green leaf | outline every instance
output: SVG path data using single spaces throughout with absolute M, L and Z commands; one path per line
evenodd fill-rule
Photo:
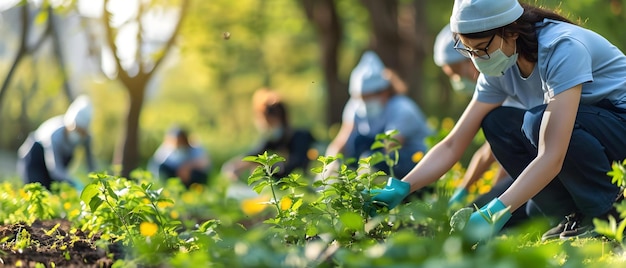
M 616 237 L 615 237 L 618 242 L 623 243 L 624 230 L 626 229 L 626 219 L 623 219 L 618 226 L 616 232 Z
M 260 157 L 256 156 L 245 156 L 247 157 L 243 157 L 242 161 L 253 162 L 255 162 L 261 164 L 264 162 L 261 160 L 260 161 Z
M 312 173 L 317 174 L 321 174 L 324 170 L 323 166 L 317 166 L 319 167 L 315 167 L 310 169 Z
M 301 206 L 303 204 L 303 200 L 302 199 L 298 199 L 292 206 L 291 208 L 293 211 L 297 211 Z
M 88 203 L 91 211 L 93 212 L 97 210 L 103 202 L 103 200 L 97 196 L 94 196 Z
M 264 180 L 265 181 L 262 181 L 253 187 L 253 190 L 258 193 L 261 193 L 264 188 L 268 185 L 270 184 L 268 182 Z
M 261 165 L 260 167 L 255 168 L 253 172 L 248 179 L 248 185 L 251 185 L 256 182 L 260 180 L 264 179 L 265 175 L 264 171 Z
M 371 148 L 373 150 L 381 148 L 384 148 L 385 146 L 383 142 L 376 140 L 376 141 L 372 143 Z
M 90 204 L 91 200 L 96 196 L 99 194 L 99 186 L 96 184 L 88 184 L 83 190 L 81 194 L 80 199 L 86 204 Z M 94 211 L 93 207 L 92 210 L 93 211 Z
M 453 229 L 450 231 L 462 231 L 469 220 L 470 217 L 473 211 L 473 208 L 469 208 L 465 207 L 467 208 L 462 208 L 455 212 L 452 216 L 450 220 L 450 227 Z
M 605 221 L 595 218 L 594 217 L 593 222 L 595 227 L 595 231 L 600 234 L 604 235 L 608 237 L 615 237 L 615 234 L 611 225 L 608 221 Z
M 341 214 L 339 218 L 341 222 L 346 228 L 359 231 L 364 229 L 364 219 L 358 214 L 354 212 L 349 211 Z

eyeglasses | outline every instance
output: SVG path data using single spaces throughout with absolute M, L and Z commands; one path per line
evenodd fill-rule
M 455 43 L 454 48 L 456 50 L 462 55 L 468 58 L 472 58 L 471 57 L 483 59 L 485 60 L 490 58 L 490 56 L 487 51 L 494 38 L 496 35 L 495 33 L 488 42 L 484 49 L 475 49 L 473 50 L 466 47 L 461 43 L 459 38 Z

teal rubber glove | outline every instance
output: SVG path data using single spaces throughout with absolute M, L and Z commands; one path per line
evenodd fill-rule
M 387 207 L 388 209 L 392 209 L 398 205 L 410 192 L 410 184 L 394 178 L 390 177 L 387 182 L 387 185 L 382 189 L 376 189 L 369 191 L 372 195 L 373 205 L 376 207 Z M 370 216 L 376 216 L 376 209 L 368 205 L 364 206 L 369 210 L 368 212 Z
M 508 220 L 510 219 L 512 215 L 508 208 L 497 198 L 494 198 L 491 202 L 481 208 L 477 211 L 473 212 L 470 217 L 466 227 L 464 230 L 469 239 L 475 242 L 483 241 L 487 240 L 500 231 Z M 488 222 L 483 216 L 486 216 L 492 223 Z
M 451 197 L 448 204 L 450 207 L 457 204 L 465 205 L 465 200 L 468 194 L 467 190 L 465 188 L 461 187 L 459 188 L 457 188 Z

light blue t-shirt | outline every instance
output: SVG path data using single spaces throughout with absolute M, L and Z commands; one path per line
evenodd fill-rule
M 577 85 L 582 84 L 581 104 L 593 105 L 605 99 L 609 100 L 617 107 L 626 108 L 626 57 L 620 50 L 599 34 L 576 25 L 548 19 L 537 24 L 538 50 L 538 60 L 532 73 L 529 77 L 523 78 L 516 64 L 507 70 L 502 77 L 491 77 L 480 74 L 476 92 L 474 98 L 482 102 L 491 103 L 501 103 L 508 97 L 520 103 L 527 109 L 538 105 L 547 103 L 549 99 L 560 93 Z
M 396 129 L 404 139 L 404 143 L 400 151 L 412 154 L 419 151 L 425 152 L 427 148 L 423 141 L 432 131 L 427 124 L 426 119 L 422 112 L 414 101 L 403 95 L 395 95 L 390 98 L 385 106 L 383 113 L 378 118 L 369 118 L 365 116 L 360 116 L 357 112 L 361 105 L 364 105 L 362 101 L 354 99 L 349 100 L 344 108 L 342 117 L 344 122 L 352 122 L 357 133 L 363 136 L 369 137 L 373 139 L 378 134 L 391 130 Z

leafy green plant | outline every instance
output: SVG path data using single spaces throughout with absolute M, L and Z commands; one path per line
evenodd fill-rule
M 621 247 L 626 249 L 626 241 L 624 241 L 624 236 L 626 228 L 626 202 L 622 200 L 622 201 L 614 205 L 618 213 L 620 219 L 616 219 L 613 215 L 608 215 L 608 221 L 598 219 L 594 217 L 593 222 L 595 227 L 595 231 L 611 239 L 613 239 L 621 245 Z M 620 163 L 615 161 L 612 165 L 612 170 L 607 173 L 608 175 L 612 177 L 612 183 L 623 189 L 626 185 L 625 175 L 626 173 L 626 159 Z
M 399 150 L 401 146 L 400 142 L 394 137 L 400 132 L 396 130 L 391 130 L 376 135 L 374 143 L 370 146 L 372 150 L 382 149 L 383 160 L 388 167 L 391 177 L 395 177 L 394 171 L 393 167 L 398 164 L 399 158 Z M 372 161 L 374 165 L 376 161 Z
M 172 204 L 173 200 L 166 198 L 162 196 L 163 188 L 153 190 L 153 183 L 140 180 L 136 183 L 128 179 L 102 174 L 92 174 L 92 182 L 86 186 L 81 195 L 81 200 L 88 205 L 91 214 L 82 228 L 87 229 L 101 231 L 107 234 L 103 238 L 119 241 L 133 249 L 139 259 L 147 263 L 159 262 L 152 256 L 155 252 L 168 253 L 179 248 L 180 241 L 176 230 L 181 226 L 180 221 L 171 218 L 162 212 L 162 204 Z

